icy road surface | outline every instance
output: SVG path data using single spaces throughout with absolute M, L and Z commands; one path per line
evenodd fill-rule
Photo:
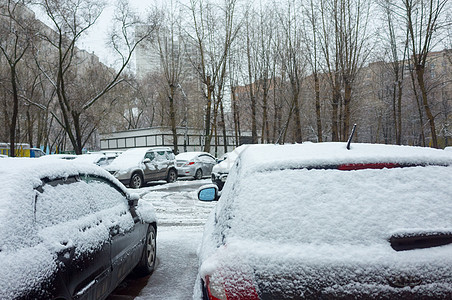
M 149 299 L 155 300 L 172 299 L 177 300 L 192 299 L 193 290 L 197 272 L 197 259 L 196 252 L 202 236 L 203 227 L 208 215 L 216 203 L 208 203 L 197 200 L 197 191 L 200 186 L 211 183 L 210 179 L 202 180 L 182 180 L 169 184 L 157 184 L 137 190 L 129 190 L 133 192 L 138 192 L 144 200 L 151 202 L 156 210 L 158 221 L 157 244 L 157 258 L 156 269 L 150 277 L 138 278 L 131 275 L 109 296 L 107 300 L 136 299 L 144 300 Z

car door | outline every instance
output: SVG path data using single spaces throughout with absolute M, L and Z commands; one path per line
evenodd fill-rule
M 144 157 L 144 160 L 149 159 L 149 161 L 144 163 L 144 168 L 143 170 L 145 182 L 147 181 L 154 180 L 157 178 L 158 174 L 158 170 L 155 158 L 156 158 L 155 152 L 151 150 L 146 153 Z
M 216 164 L 216 160 L 211 156 L 206 154 L 202 154 L 204 155 L 201 155 L 203 164 L 203 174 L 208 175 L 210 175 L 212 171 L 213 166 Z
M 97 204 L 106 214 L 105 219 L 108 227 L 110 239 L 110 252 L 108 256 L 111 262 L 110 290 L 114 289 L 132 270 L 136 265 L 141 257 L 145 241 L 147 229 L 147 225 L 140 222 L 139 218 L 135 211 L 135 207 L 129 206 L 127 198 L 121 189 L 112 182 L 102 177 L 90 176 L 86 176 L 82 178 L 94 187 L 99 196 Z
M 157 150 L 159 151 L 155 151 L 155 157 L 157 172 L 157 176 L 159 180 L 166 179 L 167 171 L 169 167 L 169 161 L 165 150 Z
M 58 268 L 57 275 L 65 285 L 68 292 L 72 297 L 79 297 L 91 295 L 97 297 L 107 295 L 109 291 L 109 277 L 111 273 L 110 248 L 110 242 L 105 225 L 108 221 L 99 212 L 96 207 L 93 191 L 86 182 L 81 181 L 79 176 L 50 180 L 37 189 L 35 202 L 36 210 L 35 216 L 37 225 L 41 232 L 41 236 L 46 236 L 50 233 L 53 241 L 58 243 L 58 250 L 56 255 L 60 263 Z
M 110 227 L 111 247 L 112 279 L 112 286 L 116 286 L 130 273 L 137 264 L 141 257 L 145 243 L 145 239 L 148 225 L 146 223 L 142 223 L 135 210 L 135 207 L 129 205 L 126 195 L 113 183 L 104 179 L 104 183 L 109 186 L 109 192 L 110 198 L 118 200 L 127 204 L 120 209 L 113 212 L 112 219 L 115 223 Z

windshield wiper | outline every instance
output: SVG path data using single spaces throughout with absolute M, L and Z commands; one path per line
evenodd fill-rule
M 420 233 L 410 233 L 396 234 L 392 236 L 389 240 L 392 248 L 397 251 L 404 251 L 408 250 L 428 248 L 441 246 L 446 245 L 452 243 L 452 232 L 424 232 Z

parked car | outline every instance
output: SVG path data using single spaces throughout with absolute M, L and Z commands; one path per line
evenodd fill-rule
M 105 169 L 115 176 L 118 180 L 132 188 L 140 188 L 146 183 L 150 181 L 166 180 L 168 183 L 175 182 L 177 179 L 176 163 L 175 156 L 171 148 L 167 147 L 153 147 L 149 148 L 141 148 L 129 149 L 121 154 L 109 165 Z
M 222 190 L 227 178 L 229 171 L 233 165 L 235 161 L 241 152 L 248 146 L 244 145 L 236 148 L 234 151 L 225 153 L 219 158 L 218 163 L 212 168 L 211 175 L 211 179 L 213 183 L 217 185 L 219 190 Z
M 140 199 L 137 194 L 129 194 L 124 186 L 106 171 L 94 165 L 77 164 L 72 161 L 13 158 L 4 158 L 0 163 L 0 208 L 0 299 L 105 299 L 126 276 L 133 271 L 142 276 L 152 273 L 155 265 L 156 253 L 156 220 L 153 205 Z
M 74 154 L 50 154 L 52 155 L 48 155 L 40 156 L 39 159 L 44 160 L 58 160 L 62 159 L 67 160 L 72 160 L 78 157 Z
M 287 299 L 452 299 L 452 157 L 443 150 L 405 146 L 354 144 L 347 151 L 345 142 L 292 145 L 252 145 L 245 149 L 234 163 L 218 202 L 207 221 L 199 252 L 200 267 L 194 299 Z M 200 200 L 211 201 L 219 198 L 216 186 L 200 188 L 198 196 Z
M 93 152 L 93 153 L 78 155 L 75 159 L 74 161 L 78 163 L 82 163 L 95 164 L 99 166 L 104 167 L 110 164 L 116 157 L 111 155 L 109 156 L 100 152 Z
M 38 148 L 30 148 L 30 157 L 33 158 L 38 158 L 46 155 L 46 154 L 42 149 Z
M 216 159 L 210 154 L 206 152 L 187 152 L 176 155 L 176 160 L 177 166 L 178 176 L 189 176 L 199 180 L 204 176 L 210 176 L 213 168 L 216 163 Z

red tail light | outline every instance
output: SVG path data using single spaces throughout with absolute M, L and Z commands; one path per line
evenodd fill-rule
M 194 165 L 194 162 L 190 162 L 186 163 L 187 167 L 189 165 Z
M 259 300 L 259 297 L 253 283 L 251 279 L 247 278 L 243 278 L 240 282 L 236 282 L 232 283 L 226 280 L 226 282 L 218 282 L 218 280 L 212 281 L 209 276 L 206 276 L 206 284 L 207 288 L 208 296 L 210 300 Z
M 394 163 L 370 163 L 368 164 L 346 164 L 340 165 L 338 166 L 338 170 L 348 171 L 349 170 L 353 170 L 372 169 L 395 168 L 400 166 L 401 165 Z

